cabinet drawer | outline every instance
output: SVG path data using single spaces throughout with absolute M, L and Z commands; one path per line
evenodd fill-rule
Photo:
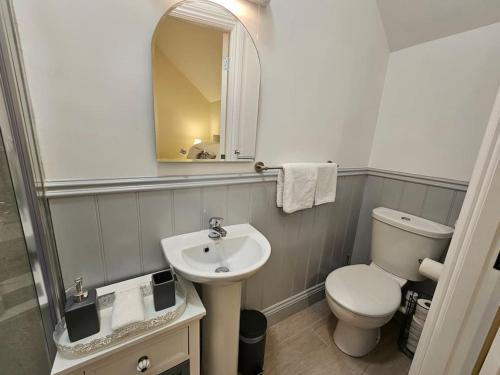
M 190 361 L 186 361 L 182 363 L 158 375 L 190 375 Z
M 174 366 L 188 359 L 189 351 L 188 332 L 188 328 L 186 327 L 177 331 L 166 333 L 168 334 L 141 343 L 128 350 L 119 353 L 85 369 L 85 375 L 133 375 L 142 374 L 137 370 L 137 366 L 140 359 L 146 357 L 149 361 L 149 368 L 142 373 L 148 375 L 157 375 Z

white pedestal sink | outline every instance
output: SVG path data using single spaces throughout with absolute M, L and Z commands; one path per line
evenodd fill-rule
M 166 238 L 161 241 L 164 254 L 170 264 L 179 275 L 191 281 L 202 284 L 202 298 L 208 314 L 203 321 L 202 342 L 202 369 L 204 374 L 211 375 L 237 375 L 237 364 L 239 333 L 239 320 L 241 304 L 241 281 L 249 277 L 259 270 L 268 260 L 271 250 L 270 244 L 264 236 L 249 224 L 226 226 L 227 236 L 218 240 L 213 240 L 208 237 L 208 230 L 200 231 Z

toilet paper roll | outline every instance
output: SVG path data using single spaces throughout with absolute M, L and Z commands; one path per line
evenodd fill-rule
M 415 340 L 413 341 L 418 342 L 421 333 L 419 334 L 417 334 L 410 330 L 408 334 L 408 340 Z
M 424 322 L 425 322 L 426 318 L 427 318 L 427 314 L 421 311 L 415 311 L 415 315 L 414 315 L 419 321 Z
M 410 331 L 417 335 L 422 332 L 424 324 L 425 323 L 421 321 L 415 317 L 414 316 L 414 320 L 412 320 L 412 322 L 410 326 Z
M 417 339 L 410 337 L 409 337 L 407 341 L 407 345 L 412 345 L 410 346 L 416 347 L 416 346 L 418 343 L 418 339 Z
M 420 320 L 414 315 L 412 318 L 412 321 L 410 327 L 406 344 L 407 349 L 413 353 L 415 353 L 421 334 L 423 330 L 424 322 Z
M 418 340 L 420 337 L 422 333 L 422 329 L 420 328 L 415 327 L 411 327 L 409 331 L 409 336 L 410 336 Z
M 430 309 L 431 305 L 431 300 L 422 298 L 421 298 L 417 300 L 417 309 L 419 308 L 424 310 L 427 311 Z
M 415 315 L 420 321 L 425 322 L 429 309 L 431 305 L 431 301 L 427 299 L 418 299 L 415 311 Z
M 427 258 L 425 258 L 422 262 L 419 268 L 419 273 L 428 278 L 437 282 L 439 279 L 440 275 L 442 272 L 444 265 L 431 259 Z
M 412 330 L 415 332 L 420 332 L 423 330 L 424 322 L 420 320 L 415 316 L 412 317 L 412 322 L 410 328 Z
M 409 351 L 413 353 L 415 353 L 417 344 L 416 344 L 412 342 L 407 342 L 406 346 Z

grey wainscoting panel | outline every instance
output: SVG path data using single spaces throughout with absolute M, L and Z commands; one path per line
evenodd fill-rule
M 371 213 L 373 209 L 380 205 L 380 202 L 384 185 L 383 178 L 372 176 L 368 176 L 366 181 L 364 193 L 358 221 L 357 230 L 351 262 L 352 264 L 365 263 L 369 263 L 369 254 L 368 250 L 371 242 Z
M 106 280 L 104 258 L 100 239 L 95 197 L 91 196 L 80 197 L 54 199 L 50 201 L 51 214 L 63 279 L 66 289 L 70 286 L 78 276 L 82 276 L 86 285 L 94 286 L 104 284 Z
M 306 289 L 308 263 L 309 255 L 312 249 L 314 218 L 315 213 L 313 209 L 302 211 L 300 214 L 301 219 L 300 223 L 300 227 L 297 233 L 298 237 L 297 242 L 297 254 L 295 258 L 295 263 L 292 271 L 294 276 L 293 275 L 292 296 Z
M 102 194 L 95 197 L 76 197 L 51 199 L 56 229 L 56 239 L 61 256 L 64 272 L 73 278 L 75 272 L 72 260 L 77 255 L 81 255 L 81 268 L 93 271 L 89 277 L 93 284 L 100 285 L 117 280 L 155 271 L 166 266 L 160 243 L 162 238 L 175 234 L 198 230 L 206 226 L 209 216 L 222 216 L 227 219 L 226 225 L 249 222 L 267 237 L 272 247 L 271 257 L 265 266 L 245 283 L 243 300 L 246 307 L 262 309 L 273 305 L 322 282 L 333 269 L 346 263 L 344 257 L 352 251 L 365 176 L 344 176 L 339 178 L 337 199 L 335 203 L 326 204 L 289 215 L 276 206 L 276 182 L 262 182 L 249 184 L 128 193 Z M 76 237 L 81 247 L 68 245 Z
M 283 220 L 283 226 L 284 224 L 282 241 L 283 243 L 282 248 L 283 254 L 280 269 L 283 270 L 283 275 L 280 282 L 282 286 L 280 288 L 277 296 L 278 300 L 277 301 L 283 300 L 293 295 L 293 287 L 295 275 L 294 270 L 295 272 L 296 261 L 302 250 L 299 241 L 300 229 L 302 221 L 303 212 L 299 211 L 289 215 L 284 215 Z
M 221 217 L 225 219 L 227 218 L 227 186 L 216 186 L 214 187 L 206 187 L 202 188 L 201 192 L 202 196 L 202 221 L 201 225 L 203 229 L 208 229 L 208 222 L 210 217 Z M 223 225 L 228 225 L 224 221 Z
M 348 216 L 350 221 L 345 240 L 340 260 L 340 264 L 338 263 L 334 264 L 332 268 L 337 268 L 345 265 L 351 263 L 355 240 L 363 197 L 366 180 L 366 177 L 359 176 L 354 179 L 352 189 L 352 193 L 349 214 Z
M 265 185 L 271 185 L 272 184 L 262 183 L 251 185 L 251 191 L 250 196 L 251 202 L 250 221 L 253 226 L 267 237 L 267 233 L 271 231 L 267 212 L 269 208 L 268 195 L 267 189 L 272 188 Z M 245 308 L 262 309 L 262 276 L 264 273 L 264 267 L 261 270 L 247 280 L 245 290 L 246 294 L 245 299 Z M 274 250 L 273 243 L 271 243 L 272 248 L 271 255 L 272 257 Z
M 257 274 L 260 278 L 262 307 L 267 307 L 279 301 L 284 287 L 283 284 L 284 273 L 279 271 L 282 266 L 283 257 L 285 252 L 283 241 L 284 235 L 284 213 L 276 207 L 276 185 L 273 181 L 272 183 L 255 184 L 252 190 L 251 224 L 264 234 L 269 241 L 272 248 L 271 255 L 268 261 Z
M 383 186 L 382 194 L 380 202 L 381 206 L 394 209 L 398 208 L 400 203 L 403 191 L 404 183 L 405 182 L 401 181 L 390 179 L 384 179 Z
M 336 218 L 334 227 L 335 233 L 332 245 L 332 251 L 328 262 L 321 275 L 321 279 L 324 280 L 332 268 L 330 264 L 337 268 L 344 265 L 345 261 L 343 258 L 343 252 L 344 244 L 351 220 L 349 216 L 349 210 L 351 202 L 353 182 L 354 183 L 358 177 L 349 177 L 341 180 L 341 182 L 338 187 L 338 199 L 336 200 L 334 209 Z
M 167 264 L 161 248 L 160 240 L 173 235 L 173 195 L 172 191 L 154 191 L 152 192 L 143 192 L 139 193 L 139 214 L 140 224 L 141 244 L 143 256 L 143 272 L 153 272 L 165 268 Z
M 242 299 L 244 307 L 259 309 L 268 308 L 323 282 L 331 271 L 346 264 L 351 256 L 351 263 L 368 263 L 371 237 L 371 211 L 378 206 L 385 206 L 423 216 L 444 223 L 453 224 L 458 216 L 465 194 L 459 189 L 445 188 L 428 185 L 421 181 L 405 181 L 401 175 L 396 179 L 385 176 L 367 175 L 339 176 L 336 202 L 323 205 L 288 215 L 276 206 L 276 181 L 264 181 L 251 183 L 132 192 L 51 198 L 50 203 L 55 234 L 64 280 L 68 286 L 76 276 L 83 275 L 89 285 L 98 286 L 117 280 L 155 271 L 166 266 L 160 244 L 161 238 L 206 228 L 209 216 L 224 216 L 226 225 L 249 222 L 267 237 L 272 247 L 271 258 L 262 269 L 244 283 Z
M 174 230 L 174 234 L 181 234 L 199 230 L 201 229 L 202 216 L 201 213 L 201 190 L 198 188 L 193 188 L 191 189 L 179 189 L 173 191 L 174 215 L 174 222 L 173 226 Z
M 335 252 L 335 246 L 337 239 L 337 228 L 339 220 L 337 220 L 339 208 L 338 200 L 337 202 L 327 204 L 323 205 L 328 209 L 328 216 L 326 219 L 326 231 L 321 250 L 320 266 L 318 276 L 318 283 L 323 282 L 331 271 L 336 263 L 333 259 L 339 258 Z M 346 220 L 350 223 L 350 218 Z
M 98 210 L 101 228 L 101 234 L 105 257 L 107 282 L 113 282 L 139 275 L 143 272 L 143 257 L 139 236 L 138 193 L 126 193 L 124 194 L 118 194 L 102 195 L 98 197 Z
M 275 183 L 253 184 L 251 194 L 251 223 L 269 239 L 272 247 L 271 257 L 267 264 L 254 276 L 246 282 L 244 302 L 247 308 L 266 308 L 322 282 L 335 267 L 334 257 L 339 259 L 343 257 L 342 253 L 350 254 L 353 247 L 360 202 L 364 188 L 364 176 L 346 176 L 339 179 L 337 202 L 319 206 L 289 215 L 283 213 L 275 204 Z
M 462 191 L 456 191 L 455 194 L 453 203 L 448 220 L 447 225 L 454 227 L 458 218 L 465 198 L 466 192 Z
M 341 263 L 340 259 L 341 255 L 336 253 L 336 242 L 338 238 L 338 234 L 337 231 L 344 218 L 341 217 L 340 211 L 340 207 L 342 199 L 342 195 L 340 186 L 344 185 L 344 181 L 342 179 L 338 184 L 338 188 L 335 202 L 332 205 L 329 218 L 328 219 L 329 223 L 328 226 L 327 237 L 323 251 L 320 269 L 320 275 L 319 279 L 322 280 L 326 277 L 331 270 L 338 267 Z
M 242 184 L 238 185 L 232 185 L 228 186 L 227 197 L 227 224 L 230 225 L 246 223 L 250 222 L 251 189 L 254 184 Z
M 388 207 L 423 217 L 436 222 L 453 226 L 460 212 L 465 194 L 463 191 L 450 188 L 438 187 L 430 185 L 375 176 L 368 176 L 358 222 L 352 263 L 369 263 L 370 259 L 371 230 L 372 226 L 371 211 L 378 206 Z
M 446 224 L 448 220 L 455 193 L 455 191 L 446 188 L 434 187 L 430 186 L 427 190 L 426 197 L 422 209 L 422 217 L 440 223 Z
M 415 183 L 409 182 L 404 183 L 403 191 L 399 208 L 400 210 L 417 216 L 421 216 L 421 212 L 422 208 L 426 195 L 427 190 L 427 186 L 422 184 Z
M 320 277 L 320 273 L 323 250 L 325 246 L 333 246 L 333 244 L 325 244 L 327 232 L 329 224 L 329 218 L 332 206 L 332 204 L 324 204 L 314 208 L 315 214 L 313 224 L 313 231 L 312 246 L 309 255 L 306 280 L 306 288 L 309 288 L 317 284 Z

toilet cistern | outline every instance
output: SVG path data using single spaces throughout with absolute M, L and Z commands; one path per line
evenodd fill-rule
M 226 237 L 227 233 L 227 231 L 221 227 L 221 224 L 224 219 L 220 217 L 211 217 L 209 220 L 209 230 L 208 237 L 215 240 L 219 239 L 222 237 Z

